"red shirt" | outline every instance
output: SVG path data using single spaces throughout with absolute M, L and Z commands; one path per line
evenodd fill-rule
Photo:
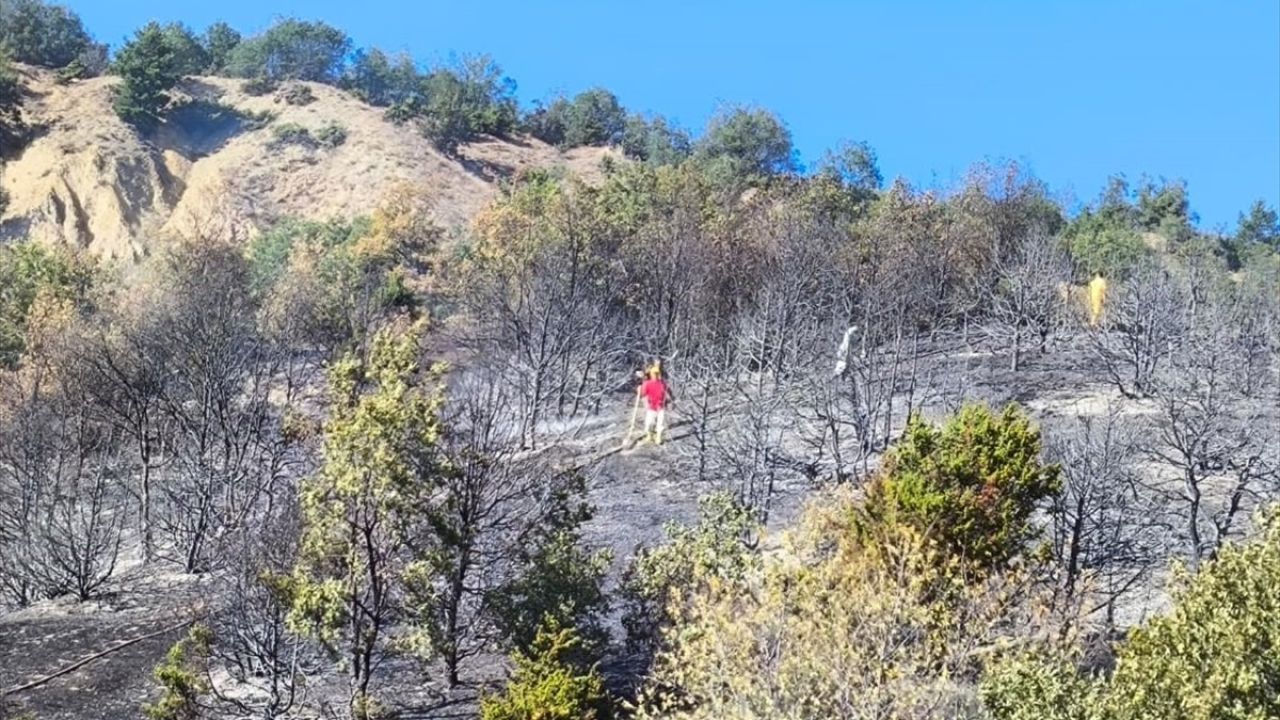
M 644 382 L 641 387 L 641 393 L 646 397 L 649 409 L 655 411 L 663 409 L 666 398 L 666 387 L 664 382 L 658 378 L 654 378 Z

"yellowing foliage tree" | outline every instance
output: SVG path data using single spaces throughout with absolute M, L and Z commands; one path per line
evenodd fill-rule
M 779 549 L 764 554 L 761 568 L 738 581 L 713 580 L 688 603 L 671 605 L 677 620 L 666 636 L 667 647 L 658 654 L 652 676 L 639 701 L 638 717 L 677 720 L 851 719 L 937 717 L 962 717 L 975 713 L 978 703 L 962 682 L 975 676 L 977 650 L 998 637 L 1005 622 L 1017 622 L 1022 596 L 1016 576 L 987 577 L 967 582 L 960 564 L 943 549 L 909 526 L 885 526 L 872 547 L 851 525 L 853 498 L 846 493 L 822 498 L 807 510 L 798 528 L 784 538 Z M 945 601 L 938 600 L 940 587 L 948 588 Z

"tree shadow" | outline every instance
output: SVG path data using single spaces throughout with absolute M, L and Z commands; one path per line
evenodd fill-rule
M 452 158 L 456 161 L 470 174 L 486 182 L 492 183 L 512 177 L 515 173 L 515 167 L 496 162 L 466 157 L 456 153 Z

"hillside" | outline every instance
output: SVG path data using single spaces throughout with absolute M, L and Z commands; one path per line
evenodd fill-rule
M 76 244 L 105 257 L 140 257 L 158 235 L 247 235 L 284 216 L 312 218 L 348 217 L 369 211 L 388 188 L 404 181 L 426 189 L 436 197 L 435 218 L 447 229 L 463 225 L 495 194 L 498 180 L 524 168 L 561 166 L 588 178 L 598 174 L 599 161 L 612 151 L 601 148 L 579 148 L 565 152 L 533 139 L 490 139 L 462 146 L 456 159 L 441 154 L 409 124 L 397 125 L 384 119 L 382 109 L 371 107 L 330 86 L 303 82 L 315 99 L 305 105 L 290 105 L 275 93 L 255 97 L 242 92 L 243 81 L 209 77 L 186 79 L 181 89 L 188 98 L 221 104 L 239 114 L 198 112 L 177 113 L 150 138 L 142 138 L 111 111 L 111 92 L 116 78 L 102 77 L 61 85 L 49 71 L 22 66 L 20 72 L 29 95 L 24 110 L 28 124 L 36 129 L 35 139 L 0 170 L 0 185 L 12 198 L 0 224 L 0 242 L 28 237 L 43 242 Z M 291 123 L 314 131 L 334 123 L 346 131 L 346 141 L 336 148 L 277 143 L 274 129 Z

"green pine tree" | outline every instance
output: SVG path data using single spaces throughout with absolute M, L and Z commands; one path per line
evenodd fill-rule
M 127 122 L 143 130 L 153 129 L 162 119 L 164 111 L 170 100 L 169 92 L 182 77 L 177 57 L 164 29 L 154 21 L 139 30 L 133 39 L 120 50 L 115 63 L 115 70 L 123 82 L 116 94 L 114 105 L 117 114 Z

